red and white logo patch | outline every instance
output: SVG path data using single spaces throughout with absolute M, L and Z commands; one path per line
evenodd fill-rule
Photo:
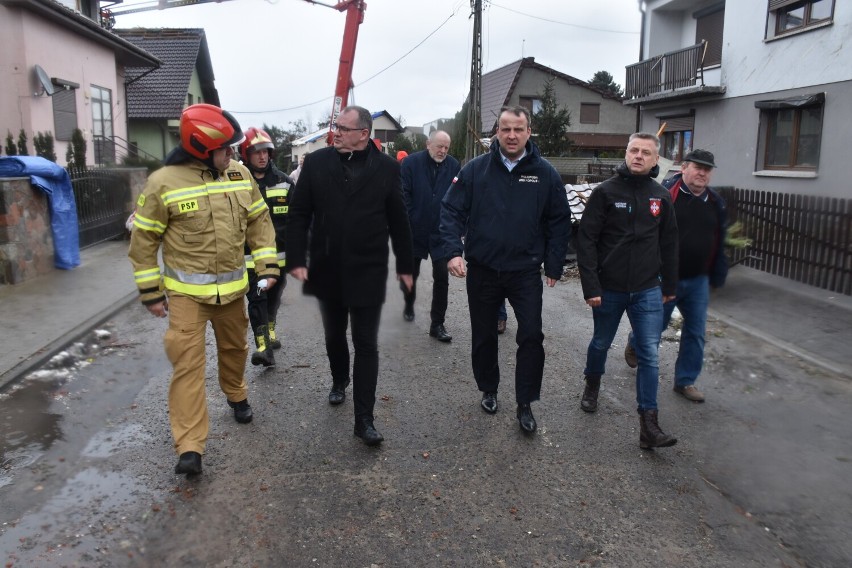
M 659 216 L 661 209 L 661 198 L 650 198 L 649 205 L 650 213 L 655 217 Z

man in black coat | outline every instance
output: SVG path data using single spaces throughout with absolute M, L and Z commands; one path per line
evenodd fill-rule
M 414 287 L 409 291 L 404 291 L 405 308 L 403 314 L 405 321 L 413 321 L 415 316 L 414 309 L 416 294 L 416 282 L 419 275 L 421 259 L 432 258 L 433 289 L 430 316 L 431 320 L 429 335 L 442 342 L 450 342 L 453 338 L 446 330 L 444 324 L 448 301 L 448 278 L 447 259 L 442 251 L 439 230 L 441 202 L 452 182 L 453 178 L 460 168 L 459 163 L 454 157 L 448 154 L 451 142 L 449 134 L 440 130 L 430 133 L 426 150 L 415 153 L 405 158 L 401 166 L 402 188 L 412 230 L 415 261 L 414 276 Z
M 354 434 L 371 446 L 381 443 L 384 437 L 375 429 L 373 415 L 378 372 L 378 330 L 382 305 L 385 301 L 389 254 L 388 241 L 390 236 L 395 256 L 397 276 L 409 290 L 413 284 L 413 262 L 411 233 L 400 187 L 399 163 L 377 150 L 371 141 L 372 119 L 369 110 L 356 106 L 346 106 L 332 126 L 334 133 L 333 146 L 313 152 L 306 158 L 290 204 L 287 232 L 287 257 L 291 275 L 304 283 L 304 293 L 317 297 L 324 326 L 326 346 L 332 377 L 329 404 L 340 405 L 345 399 L 345 389 L 349 383 L 349 349 L 346 333 L 350 318 L 355 356 L 352 375 L 355 422 Z M 311 232 L 308 264 L 308 228 Z

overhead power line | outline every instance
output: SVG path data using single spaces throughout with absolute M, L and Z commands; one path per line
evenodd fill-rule
M 429 39 L 449 22 L 458 12 L 460 8 L 456 8 L 442 23 L 404 54 L 391 63 L 363 81 L 357 83 L 358 86 L 362 85 L 377 77 L 397 64 L 425 43 Z M 239 114 L 263 114 L 296 110 L 331 100 L 334 97 L 330 96 L 316 101 L 286 108 L 258 111 L 239 111 L 233 110 L 229 112 Z
M 511 12 L 531 18 L 551 23 L 573 27 L 592 31 L 608 33 L 623 34 L 639 34 L 639 31 L 629 31 L 606 29 L 587 26 L 566 22 L 551 19 L 533 15 L 510 8 L 501 5 L 491 1 L 489 5 Z

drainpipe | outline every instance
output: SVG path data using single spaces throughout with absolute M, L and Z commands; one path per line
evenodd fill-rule
M 645 0 L 638 0 L 638 8 L 641 14 L 640 41 L 639 58 L 639 62 L 643 61 L 644 57 L 645 26 L 646 24 L 646 7 Z M 635 131 L 639 133 L 641 122 L 641 104 L 638 104 L 636 108 L 636 126 Z

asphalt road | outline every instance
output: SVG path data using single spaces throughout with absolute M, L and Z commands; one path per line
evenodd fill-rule
M 281 311 L 284 346 L 275 369 L 248 368 L 254 423 L 236 425 L 215 380 L 212 334 L 208 335 L 208 395 L 212 428 L 202 476 L 191 480 L 172 474 L 175 461 L 165 405 L 170 368 L 161 349 L 165 324 L 134 304 L 104 326 L 110 336 L 92 336 L 47 370 L 33 376 L 0 399 L 0 551 L 6 566 L 379 566 L 670 566 L 689 567 L 844 566 L 852 564 L 852 440 L 849 435 L 852 382 L 817 369 L 721 322 L 710 322 L 706 367 L 700 383 L 709 400 L 700 406 L 678 397 L 669 388 L 677 344 L 666 340 L 661 350 L 660 418 L 663 429 L 679 437 L 676 447 L 647 452 L 639 449 L 633 373 L 621 358 L 626 327 L 618 334 L 604 379 L 599 412 L 591 415 L 579 411 L 584 353 L 591 333 L 591 314 L 582 301 L 578 281 L 570 277 L 545 293 L 546 358 L 543 400 L 533 406 L 540 430 L 525 437 L 518 428 L 513 397 L 514 316 L 500 341 L 502 381 L 497 415 L 482 413 L 469 362 L 470 338 L 463 281 L 452 279 L 447 327 L 455 339 L 447 346 L 427 336 L 430 283 L 428 273 L 420 280 L 416 322 L 403 322 L 401 294 L 391 283 L 380 335 L 380 375 L 375 423 L 387 440 L 377 449 L 366 448 L 352 433 L 352 402 L 331 408 L 325 400 L 330 383 L 317 304 L 290 281 Z

